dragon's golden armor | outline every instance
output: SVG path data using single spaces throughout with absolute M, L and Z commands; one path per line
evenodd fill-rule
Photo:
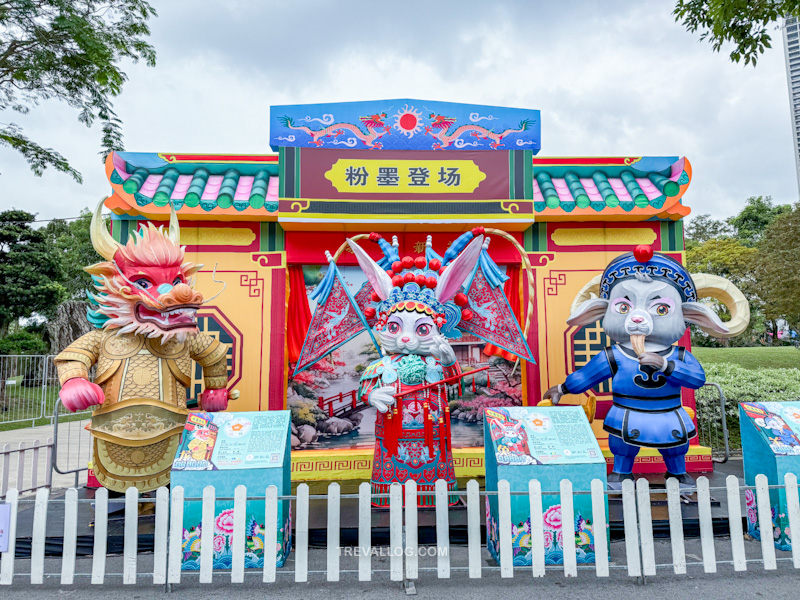
M 206 389 L 221 389 L 227 386 L 227 346 L 206 334 L 199 333 L 183 341 L 173 337 L 162 344 L 160 338 L 149 338 L 139 334 L 118 334 L 112 330 L 94 330 L 76 340 L 55 358 L 61 385 L 76 377 L 86 379 L 92 366 L 97 365 L 94 382 L 102 388 L 105 397 L 102 404 L 94 408 L 90 428 L 93 438 L 93 467 L 98 481 L 108 489 L 121 492 L 133 486 L 141 492 L 155 489 L 168 483 L 173 460 L 186 419 L 186 389 L 191 385 L 193 360 L 202 366 Z

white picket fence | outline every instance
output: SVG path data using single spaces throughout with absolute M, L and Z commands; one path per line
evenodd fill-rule
M 501 578 L 512 578 L 524 571 L 535 579 L 560 570 L 565 577 L 576 577 L 579 570 L 591 570 L 600 578 L 609 577 L 610 569 L 624 569 L 631 578 L 655 576 L 658 568 L 670 569 L 676 574 L 686 574 L 688 566 L 701 567 L 705 573 L 716 573 L 718 564 L 732 564 L 734 571 L 746 571 L 749 563 L 759 562 L 765 570 L 775 570 L 779 562 L 791 562 L 794 568 L 800 568 L 800 544 L 795 544 L 790 558 L 777 558 L 771 535 L 762 535 L 760 558 L 746 558 L 740 496 L 745 489 L 736 476 L 728 476 L 724 490 L 727 494 L 730 539 L 714 539 L 709 480 L 700 476 L 697 486 L 702 561 L 687 562 L 679 486 L 674 479 L 667 482 L 671 562 L 657 565 L 653 534 L 651 492 L 646 479 L 624 482 L 621 494 L 624 523 L 624 555 L 609 561 L 606 497 L 612 494 L 599 479 L 591 482 L 596 560 L 594 565 L 577 565 L 575 552 L 572 484 L 565 479 L 560 486 L 564 565 L 545 567 L 542 509 L 543 494 L 539 481 L 530 481 L 529 490 L 533 558 L 531 567 L 514 567 L 512 558 L 510 498 L 525 492 L 510 492 L 508 481 L 499 482 L 498 495 L 500 566 L 485 565 L 485 547 L 481 543 L 481 513 L 487 492 L 480 492 L 477 481 L 469 481 L 466 491 L 468 535 L 466 566 L 451 566 L 449 531 L 448 491 L 443 480 L 436 483 L 436 567 L 419 566 L 417 487 L 414 481 L 391 486 L 389 516 L 390 529 L 388 574 L 391 581 L 416 581 L 422 571 L 435 571 L 437 578 L 450 578 L 454 571 L 467 571 L 469 578 L 480 578 L 488 571 L 499 571 Z M 91 584 L 103 584 L 120 577 L 126 585 L 150 580 L 155 585 L 180 583 L 183 578 L 198 576 L 200 583 L 211 583 L 215 575 L 212 564 L 216 490 L 206 486 L 202 499 L 200 571 L 181 571 L 183 531 L 184 489 L 178 485 L 171 491 L 160 487 L 154 498 L 141 498 L 135 488 L 128 489 L 124 501 L 124 543 L 121 572 L 107 571 L 108 492 L 100 488 L 93 500 L 79 500 L 77 489 L 69 489 L 63 500 L 50 500 L 48 488 L 36 491 L 30 557 L 15 557 L 18 509 L 22 501 L 15 489 L 6 495 L 11 506 L 10 549 L 0 556 L 0 584 L 24 583 L 42 584 L 46 577 L 59 577 L 62 585 L 74 584 L 77 578 L 90 578 Z M 275 582 L 278 575 L 305 583 L 311 574 L 324 573 L 327 581 L 338 581 L 343 573 L 357 574 L 359 581 L 369 581 L 388 570 L 376 568 L 371 550 L 372 518 L 370 485 L 362 482 L 357 496 L 343 496 L 337 483 L 328 486 L 327 499 L 327 545 L 324 571 L 309 569 L 309 498 L 308 485 L 298 485 L 296 497 L 279 497 L 274 486 L 267 487 L 264 499 L 265 520 L 264 569 L 259 573 L 264 583 Z M 247 490 L 241 485 L 235 489 L 232 568 L 215 574 L 237 584 L 256 571 L 244 567 Z M 358 569 L 341 569 L 340 510 L 342 498 L 359 498 Z M 295 528 L 294 569 L 276 569 L 278 501 L 287 499 L 295 501 Z M 95 502 L 94 543 L 90 570 L 75 572 L 79 502 Z M 56 560 L 44 557 L 49 503 L 64 503 L 63 549 L 59 572 L 44 572 Z M 141 571 L 137 551 L 140 502 L 155 503 L 153 570 Z M 772 519 L 767 478 L 759 474 L 755 488 L 760 531 L 772 532 Z M 791 534 L 800 530 L 800 506 L 797 477 L 788 473 L 785 483 Z M 715 543 L 730 545 L 732 560 L 717 561 Z M 29 573 L 18 572 L 17 563 L 29 566 Z

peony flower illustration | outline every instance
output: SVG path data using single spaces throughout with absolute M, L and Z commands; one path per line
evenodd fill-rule
M 545 529 L 544 534 L 544 547 L 546 548 L 550 548 L 553 544 L 554 539 L 553 532 Z
M 753 508 L 749 508 L 748 511 L 748 519 L 751 524 L 755 524 L 757 521 L 757 511 Z
M 748 508 L 755 507 L 756 501 L 754 491 L 749 489 L 745 491 L 745 495 L 746 505 Z
M 225 540 L 224 536 L 220 535 L 216 535 L 213 540 L 213 548 L 215 552 L 220 553 L 224 551 L 225 547 Z
M 544 525 L 549 528 L 555 530 L 560 530 L 562 526 L 561 507 L 560 505 L 554 505 L 547 509 L 543 516 Z
M 559 547 L 563 547 L 563 536 L 562 531 L 558 531 L 557 536 L 557 544 Z
M 780 538 L 781 533 L 781 529 L 779 527 L 775 527 L 773 533 L 774 538 L 776 539 Z
M 215 530 L 220 533 L 231 535 L 233 532 L 234 517 L 233 516 L 233 509 L 227 509 L 222 511 L 216 519 L 215 524 Z

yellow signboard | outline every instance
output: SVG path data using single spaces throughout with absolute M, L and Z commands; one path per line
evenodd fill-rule
M 419 160 L 397 159 L 338 159 L 324 175 L 340 193 L 397 193 L 408 194 L 419 193 L 430 194 L 449 193 L 468 194 L 474 191 L 486 176 L 472 160 Z

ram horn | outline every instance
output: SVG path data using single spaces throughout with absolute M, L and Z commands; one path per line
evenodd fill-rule
M 701 327 L 706 333 L 715 337 L 729 338 L 740 334 L 748 327 L 750 319 L 750 310 L 749 303 L 745 296 L 735 285 L 725 278 L 714 275 L 701 273 L 691 275 L 697 290 L 698 298 L 711 298 L 724 304 L 731 314 L 731 319 L 724 323 L 730 330 L 723 335 L 716 331 L 711 331 Z
M 579 306 L 585 301 L 599 296 L 601 277 L 602 279 L 602 274 L 598 274 L 589 281 L 588 283 L 584 285 L 575 297 L 570 308 L 570 314 L 574 314 Z
M 177 213 L 174 208 L 170 201 L 170 222 L 168 231 L 167 235 L 169 239 L 173 242 L 175 246 L 180 247 L 180 228 Z
M 104 200 L 101 200 L 97 206 L 92 218 L 90 229 L 90 236 L 92 244 L 97 253 L 109 262 L 113 260 L 116 252 L 121 246 L 111 235 L 105 225 L 102 215 L 102 209 L 104 205 Z

